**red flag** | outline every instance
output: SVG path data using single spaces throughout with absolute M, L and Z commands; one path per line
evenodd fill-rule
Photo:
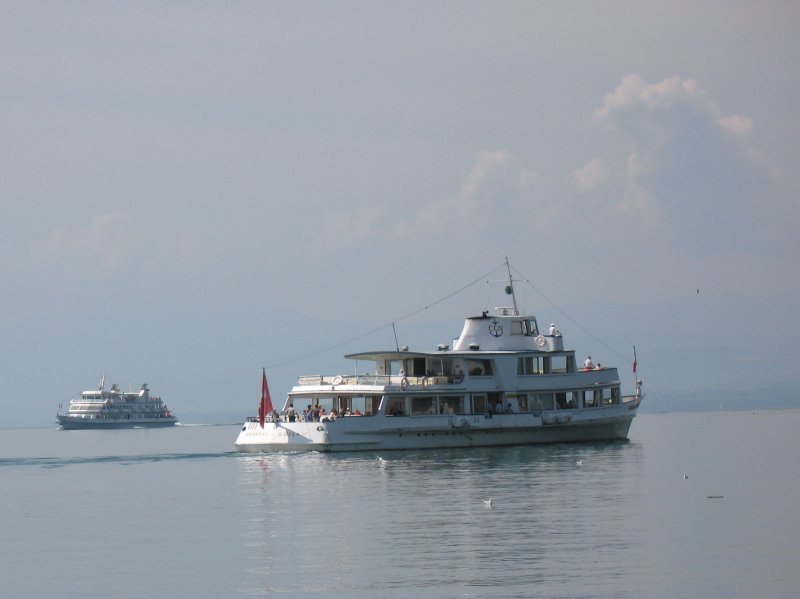
M 259 408 L 259 419 L 261 427 L 264 428 L 265 417 L 267 413 L 271 413 L 273 409 L 266 378 L 265 369 L 262 369 L 263 373 L 262 378 L 262 387 L 261 400 Z

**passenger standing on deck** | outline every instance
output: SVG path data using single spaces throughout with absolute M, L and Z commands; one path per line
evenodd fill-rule
M 296 418 L 296 412 L 293 406 L 293 404 L 289 404 L 288 408 L 284 411 L 284 413 L 287 417 L 288 422 L 295 422 Z
M 556 327 L 555 323 L 551 323 L 550 327 L 549 328 L 549 336 L 561 336 L 560 332 Z

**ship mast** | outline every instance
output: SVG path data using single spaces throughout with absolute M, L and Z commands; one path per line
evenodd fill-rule
M 516 300 L 515 293 L 513 286 L 513 279 L 510 270 L 509 262 L 506 256 L 505 263 L 508 274 L 508 284 L 505 290 L 507 294 L 512 296 L 513 308 L 514 312 L 514 316 L 518 316 L 519 313 Z

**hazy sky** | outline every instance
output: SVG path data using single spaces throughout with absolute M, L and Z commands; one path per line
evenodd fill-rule
M 663 391 L 733 386 L 797 385 L 800 198 L 800 40 L 796 2 L 88 2 L 1 2 L 0 9 L 0 379 L 3 387 L 0 426 L 52 422 L 58 403 L 96 384 L 102 374 L 123 385 L 147 381 L 178 412 L 254 412 L 260 391 L 260 370 L 347 340 L 437 301 L 503 263 L 504 256 L 576 324 L 527 287 L 522 304 L 548 320 L 557 318 L 568 345 L 582 353 L 603 352 L 628 375 L 620 357 L 637 344 L 641 374 Z M 427 349 L 459 333 L 463 317 L 496 305 L 485 283 L 469 289 L 465 297 L 398 324 L 400 343 Z M 341 353 L 394 346 L 392 330 L 269 371 L 273 397 L 283 396 L 297 375 L 349 368 Z

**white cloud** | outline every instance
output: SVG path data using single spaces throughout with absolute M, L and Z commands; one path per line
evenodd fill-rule
M 721 117 L 717 120 L 722 129 L 739 136 L 745 136 L 750 134 L 753 128 L 753 124 L 752 120 L 745 116 L 741 115 L 733 115 L 729 117 Z
M 357 243 L 365 238 L 376 235 L 380 231 L 385 231 L 384 222 L 386 215 L 384 208 L 373 206 L 365 206 L 353 213 L 340 213 L 329 223 L 325 227 L 326 234 L 321 237 L 327 245 L 332 238 L 338 241 L 337 245 L 343 243 L 347 245 Z
M 495 221 L 513 209 L 517 209 L 529 202 L 531 191 L 541 183 L 541 179 L 535 170 L 523 167 L 512 153 L 505 149 L 477 152 L 472 166 L 459 192 L 452 196 L 424 207 L 416 215 L 417 223 L 428 227 L 434 227 L 456 223 L 471 230 L 482 229 L 488 215 L 492 215 L 491 220 Z
M 698 110 L 710 113 L 719 118 L 719 110 L 693 78 L 683 80 L 676 76 L 654 84 L 648 84 L 639 76 L 634 73 L 625 76 L 615 90 L 605 96 L 603 106 L 595 110 L 593 117 L 596 123 L 612 126 L 620 115 L 642 109 L 649 111 L 670 111 L 680 104 L 687 103 L 695 106 Z
M 593 121 L 607 130 L 622 133 L 629 144 L 626 161 L 616 163 L 616 167 L 623 175 L 617 178 L 626 182 L 621 206 L 629 213 L 637 213 L 644 222 L 661 222 L 679 242 L 697 248 L 706 245 L 710 225 L 714 225 L 720 240 L 716 247 L 729 247 L 734 243 L 736 232 L 752 226 L 764 217 L 764 203 L 772 188 L 761 162 L 750 158 L 759 155 L 751 146 L 748 137 L 753 128 L 753 121 L 743 114 L 725 115 L 696 80 L 673 77 L 651 84 L 634 74 L 624 77 L 619 85 L 604 98 L 603 105 L 593 113 Z
M 199 290 L 206 286 L 202 281 L 214 267 L 221 252 L 225 250 L 222 236 L 209 226 L 187 225 L 176 227 L 161 223 L 158 228 L 125 212 L 113 212 L 95 216 L 84 224 L 74 225 L 61 224 L 56 226 L 45 236 L 30 245 L 29 272 L 54 284 L 58 281 L 68 281 L 82 286 L 88 281 L 94 282 L 141 279 L 142 284 L 153 285 L 165 281 L 174 286 L 196 283 Z
M 572 170 L 572 177 L 579 190 L 583 193 L 594 191 L 606 183 L 608 176 L 605 162 L 600 158 L 592 158 L 583 168 Z
M 35 261 L 45 265 L 60 266 L 68 264 L 81 265 L 107 273 L 116 271 L 135 254 L 146 248 L 146 230 L 144 224 L 125 213 L 116 212 L 96 216 L 83 226 L 58 225 L 48 236 L 32 243 L 32 256 Z

